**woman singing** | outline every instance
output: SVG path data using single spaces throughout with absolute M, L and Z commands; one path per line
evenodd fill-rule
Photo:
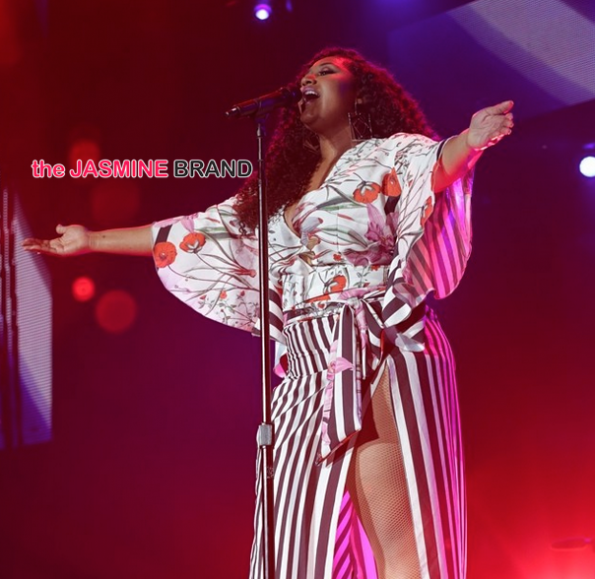
M 499 142 L 513 127 L 511 100 L 476 112 L 465 132 L 444 141 L 436 141 L 417 103 L 384 71 L 352 50 L 330 48 L 316 55 L 299 76 L 302 95 L 299 105 L 282 111 L 267 153 L 271 315 L 271 335 L 278 345 L 277 371 L 285 376 L 273 394 L 276 575 L 279 579 L 464 579 L 466 564 L 466 524 L 463 464 L 453 357 L 435 314 L 424 302 L 431 291 L 439 299 L 451 294 L 461 279 L 471 250 L 470 200 L 472 168 L 485 149 Z M 199 213 L 138 228 L 91 232 L 78 225 L 56 227 L 60 237 L 52 240 L 25 240 L 25 249 L 53 255 L 77 255 L 88 251 L 152 255 L 165 288 L 203 315 L 243 330 L 255 331 L 259 313 L 256 180 L 252 176 L 233 198 Z M 251 579 L 262 577 L 260 492 L 257 488 L 256 537 L 252 550 Z

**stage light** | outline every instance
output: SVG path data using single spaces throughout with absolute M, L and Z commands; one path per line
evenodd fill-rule
M 262 21 L 267 20 L 271 16 L 272 12 L 272 8 L 270 4 L 264 2 L 260 2 L 255 6 L 254 13 L 257 19 Z
M 96 165 L 100 161 L 101 155 L 99 144 L 94 140 L 89 138 L 79 138 L 71 146 L 68 154 L 69 162 L 69 169 L 75 169 L 77 161 L 81 159 L 83 167 L 88 160 L 93 160 Z
M 585 176 L 591 178 L 595 177 L 595 156 L 585 156 L 581 161 L 579 167 L 581 174 Z
M 134 298 L 127 292 L 123 290 L 112 290 L 103 295 L 96 304 L 95 311 L 95 318 L 100 327 L 107 332 L 112 333 L 121 333 L 129 329 L 136 319 L 138 307 Z
M 76 278 L 72 285 L 72 293 L 74 298 L 78 301 L 83 302 L 88 301 L 94 297 L 95 293 L 95 283 L 91 278 L 84 276 Z

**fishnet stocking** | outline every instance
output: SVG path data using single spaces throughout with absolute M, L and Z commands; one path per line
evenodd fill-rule
M 373 397 L 371 406 L 366 413 L 347 477 L 347 487 L 374 553 L 379 579 L 422 579 L 416 545 L 401 448 L 392 409 L 388 374 L 386 370 Z

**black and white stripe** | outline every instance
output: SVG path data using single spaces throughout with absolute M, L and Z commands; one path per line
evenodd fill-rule
M 356 437 L 341 446 L 326 461 L 317 462 L 324 390 L 329 354 L 338 318 L 336 314 L 288 324 L 284 333 L 288 348 L 288 376 L 273 394 L 273 418 L 276 430 L 275 465 L 276 565 L 277 577 L 285 579 L 375 579 L 374 575 L 364 570 L 359 523 L 351 504 L 344 495 L 346 477 Z M 423 330 L 418 333 L 426 348 L 418 352 L 392 349 L 381 365 L 381 373 L 388 365 L 396 424 L 401 438 L 423 579 L 463 579 L 465 571 L 465 511 L 459 424 L 452 356 L 447 342 L 434 315 L 429 311 L 420 320 Z M 251 563 L 251 579 L 262 579 L 260 549 L 261 517 L 260 489 L 257 487 L 256 532 Z

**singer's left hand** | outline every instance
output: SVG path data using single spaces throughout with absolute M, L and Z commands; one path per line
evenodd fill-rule
M 483 150 L 498 143 L 501 139 L 511 134 L 514 125 L 513 118 L 511 111 L 514 105 L 513 101 L 509 100 L 493 106 L 485 108 L 475 113 L 472 118 L 466 136 L 467 145 L 472 149 L 479 150 Z

